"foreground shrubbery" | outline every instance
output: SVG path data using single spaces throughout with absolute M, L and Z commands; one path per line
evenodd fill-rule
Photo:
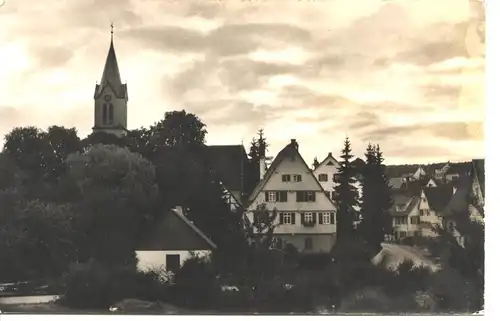
M 137 272 L 133 267 L 109 266 L 94 260 L 92 260 L 87 263 L 72 265 L 64 280 L 66 286 L 60 303 L 72 308 L 108 309 L 111 304 L 126 298 L 137 298 L 142 300 L 155 301 L 161 299 L 166 299 L 167 295 L 162 283 L 158 281 L 155 274 L 149 273 Z
M 161 301 L 192 310 L 205 310 L 238 313 L 306 313 L 315 311 L 319 306 L 328 308 L 334 306 L 340 312 L 395 313 L 424 313 L 457 312 L 470 310 L 470 298 L 476 295 L 473 288 L 463 280 L 459 274 L 449 270 L 432 273 L 428 268 L 417 266 L 408 261 L 403 261 L 395 271 L 386 269 L 383 264 L 373 265 L 362 252 L 357 252 L 355 245 L 349 257 L 339 256 L 339 261 L 332 262 L 320 257 L 315 264 L 306 266 L 294 264 L 277 269 L 274 275 L 260 279 L 248 279 L 243 282 L 241 277 L 235 278 L 217 277 L 210 261 L 195 256 L 187 260 L 176 274 L 172 286 L 160 280 L 158 273 L 152 272 L 138 272 L 131 268 L 127 268 L 105 265 L 96 261 L 74 265 L 66 277 L 66 289 L 62 303 L 70 307 L 79 308 L 106 308 L 123 299 L 131 298 L 153 302 Z M 236 286 L 231 290 L 221 289 L 222 285 Z

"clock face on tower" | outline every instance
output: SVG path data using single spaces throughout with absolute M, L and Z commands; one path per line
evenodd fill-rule
M 107 103 L 108 102 L 111 100 L 111 96 L 108 94 L 107 93 L 104 97 L 104 99 Z

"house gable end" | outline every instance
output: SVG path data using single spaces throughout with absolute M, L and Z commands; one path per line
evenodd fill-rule
M 251 195 L 249 203 L 249 208 L 252 208 L 256 207 L 256 199 L 260 192 L 268 190 L 279 190 L 288 191 L 307 190 L 319 192 L 316 196 L 317 200 L 328 202 L 334 209 L 335 206 L 332 200 L 326 196 L 325 191 L 315 176 L 313 172 L 304 160 L 296 148 L 292 144 L 288 144 L 284 149 L 280 151 L 262 180 L 254 190 Z M 295 174 L 302 174 L 302 181 L 297 183 L 293 182 L 286 184 L 281 184 L 282 176 L 280 176 L 286 174 L 292 176 Z

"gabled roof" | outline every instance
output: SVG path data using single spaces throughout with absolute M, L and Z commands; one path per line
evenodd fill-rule
M 240 191 L 244 188 L 243 184 L 243 180 L 246 170 L 248 170 L 248 159 L 243 145 L 213 145 L 206 148 L 211 168 L 215 171 L 216 176 L 220 179 L 225 187 L 230 191 Z
M 315 170 L 317 169 L 324 164 L 328 165 L 329 166 L 339 166 L 339 163 L 332 154 L 330 151 L 328 154 L 322 162 L 320 162 L 318 166 L 316 166 Z
M 479 182 L 480 187 L 481 191 L 483 197 L 485 197 L 485 160 L 483 159 L 474 159 L 472 161 L 473 175 L 476 176 Z
M 419 201 L 419 197 L 414 195 L 411 191 L 405 190 L 398 190 L 392 193 L 393 202 L 393 206 L 391 207 L 390 214 L 393 216 L 407 216 L 412 211 Z M 406 206 L 404 211 L 400 211 L 396 210 L 401 206 Z
M 453 195 L 453 188 L 454 188 L 452 184 L 445 184 L 435 187 L 424 187 L 424 193 L 427 199 L 430 208 L 437 213 L 441 213 L 446 207 L 450 202 Z
M 404 184 L 404 179 L 400 177 L 392 177 L 394 178 L 389 178 L 389 184 L 391 188 L 397 189 L 402 188 L 403 182 Z
M 471 190 L 472 184 L 472 178 L 469 176 L 465 176 L 454 182 L 456 189 L 455 193 L 451 196 L 450 200 L 442 212 L 442 216 L 449 216 L 455 213 L 460 213 L 465 211 L 469 212 L 469 206 L 468 197 Z
M 263 178 L 256 187 L 250 195 L 248 204 L 252 204 L 252 203 L 269 180 L 279 165 L 284 160 L 288 158 L 295 157 L 301 162 L 302 162 L 305 167 L 314 180 L 317 186 L 319 191 L 325 191 L 319 182 L 311 169 L 304 160 L 298 151 L 298 147 L 296 142 L 293 138 L 291 142 L 282 149 L 274 159 L 269 168 L 266 172 Z M 327 198 L 332 205 L 335 206 L 331 198 L 327 197 Z
M 116 55 L 112 38 L 110 45 L 102 76 L 100 84 L 96 86 L 95 94 L 95 98 L 99 96 L 103 92 L 104 88 L 109 87 L 118 98 L 126 98 L 127 94 L 127 88 L 125 84 L 122 84 Z
M 358 171 L 358 172 L 363 169 L 363 167 L 367 164 L 360 158 L 356 158 L 355 160 L 351 162 L 352 167 Z
M 182 209 L 177 208 L 169 210 L 163 218 L 155 225 L 153 229 L 142 241 L 136 250 L 156 251 L 161 250 L 184 251 L 207 250 L 217 249 L 215 244 L 183 214 Z

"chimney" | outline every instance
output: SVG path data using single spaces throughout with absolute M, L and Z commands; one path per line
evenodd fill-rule
M 298 151 L 298 147 L 299 147 L 297 142 L 296 139 L 291 139 L 291 145 L 293 145 Z
M 329 157 L 333 157 L 331 152 L 329 152 L 328 155 Z
M 261 181 L 264 177 L 266 170 L 266 168 L 265 157 L 261 157 L 259 161 L 259 169 L 260 179 Z
M 175 209 L 179 214 L 184 215 L 183 209 L 182 206 L 176 206 Z

